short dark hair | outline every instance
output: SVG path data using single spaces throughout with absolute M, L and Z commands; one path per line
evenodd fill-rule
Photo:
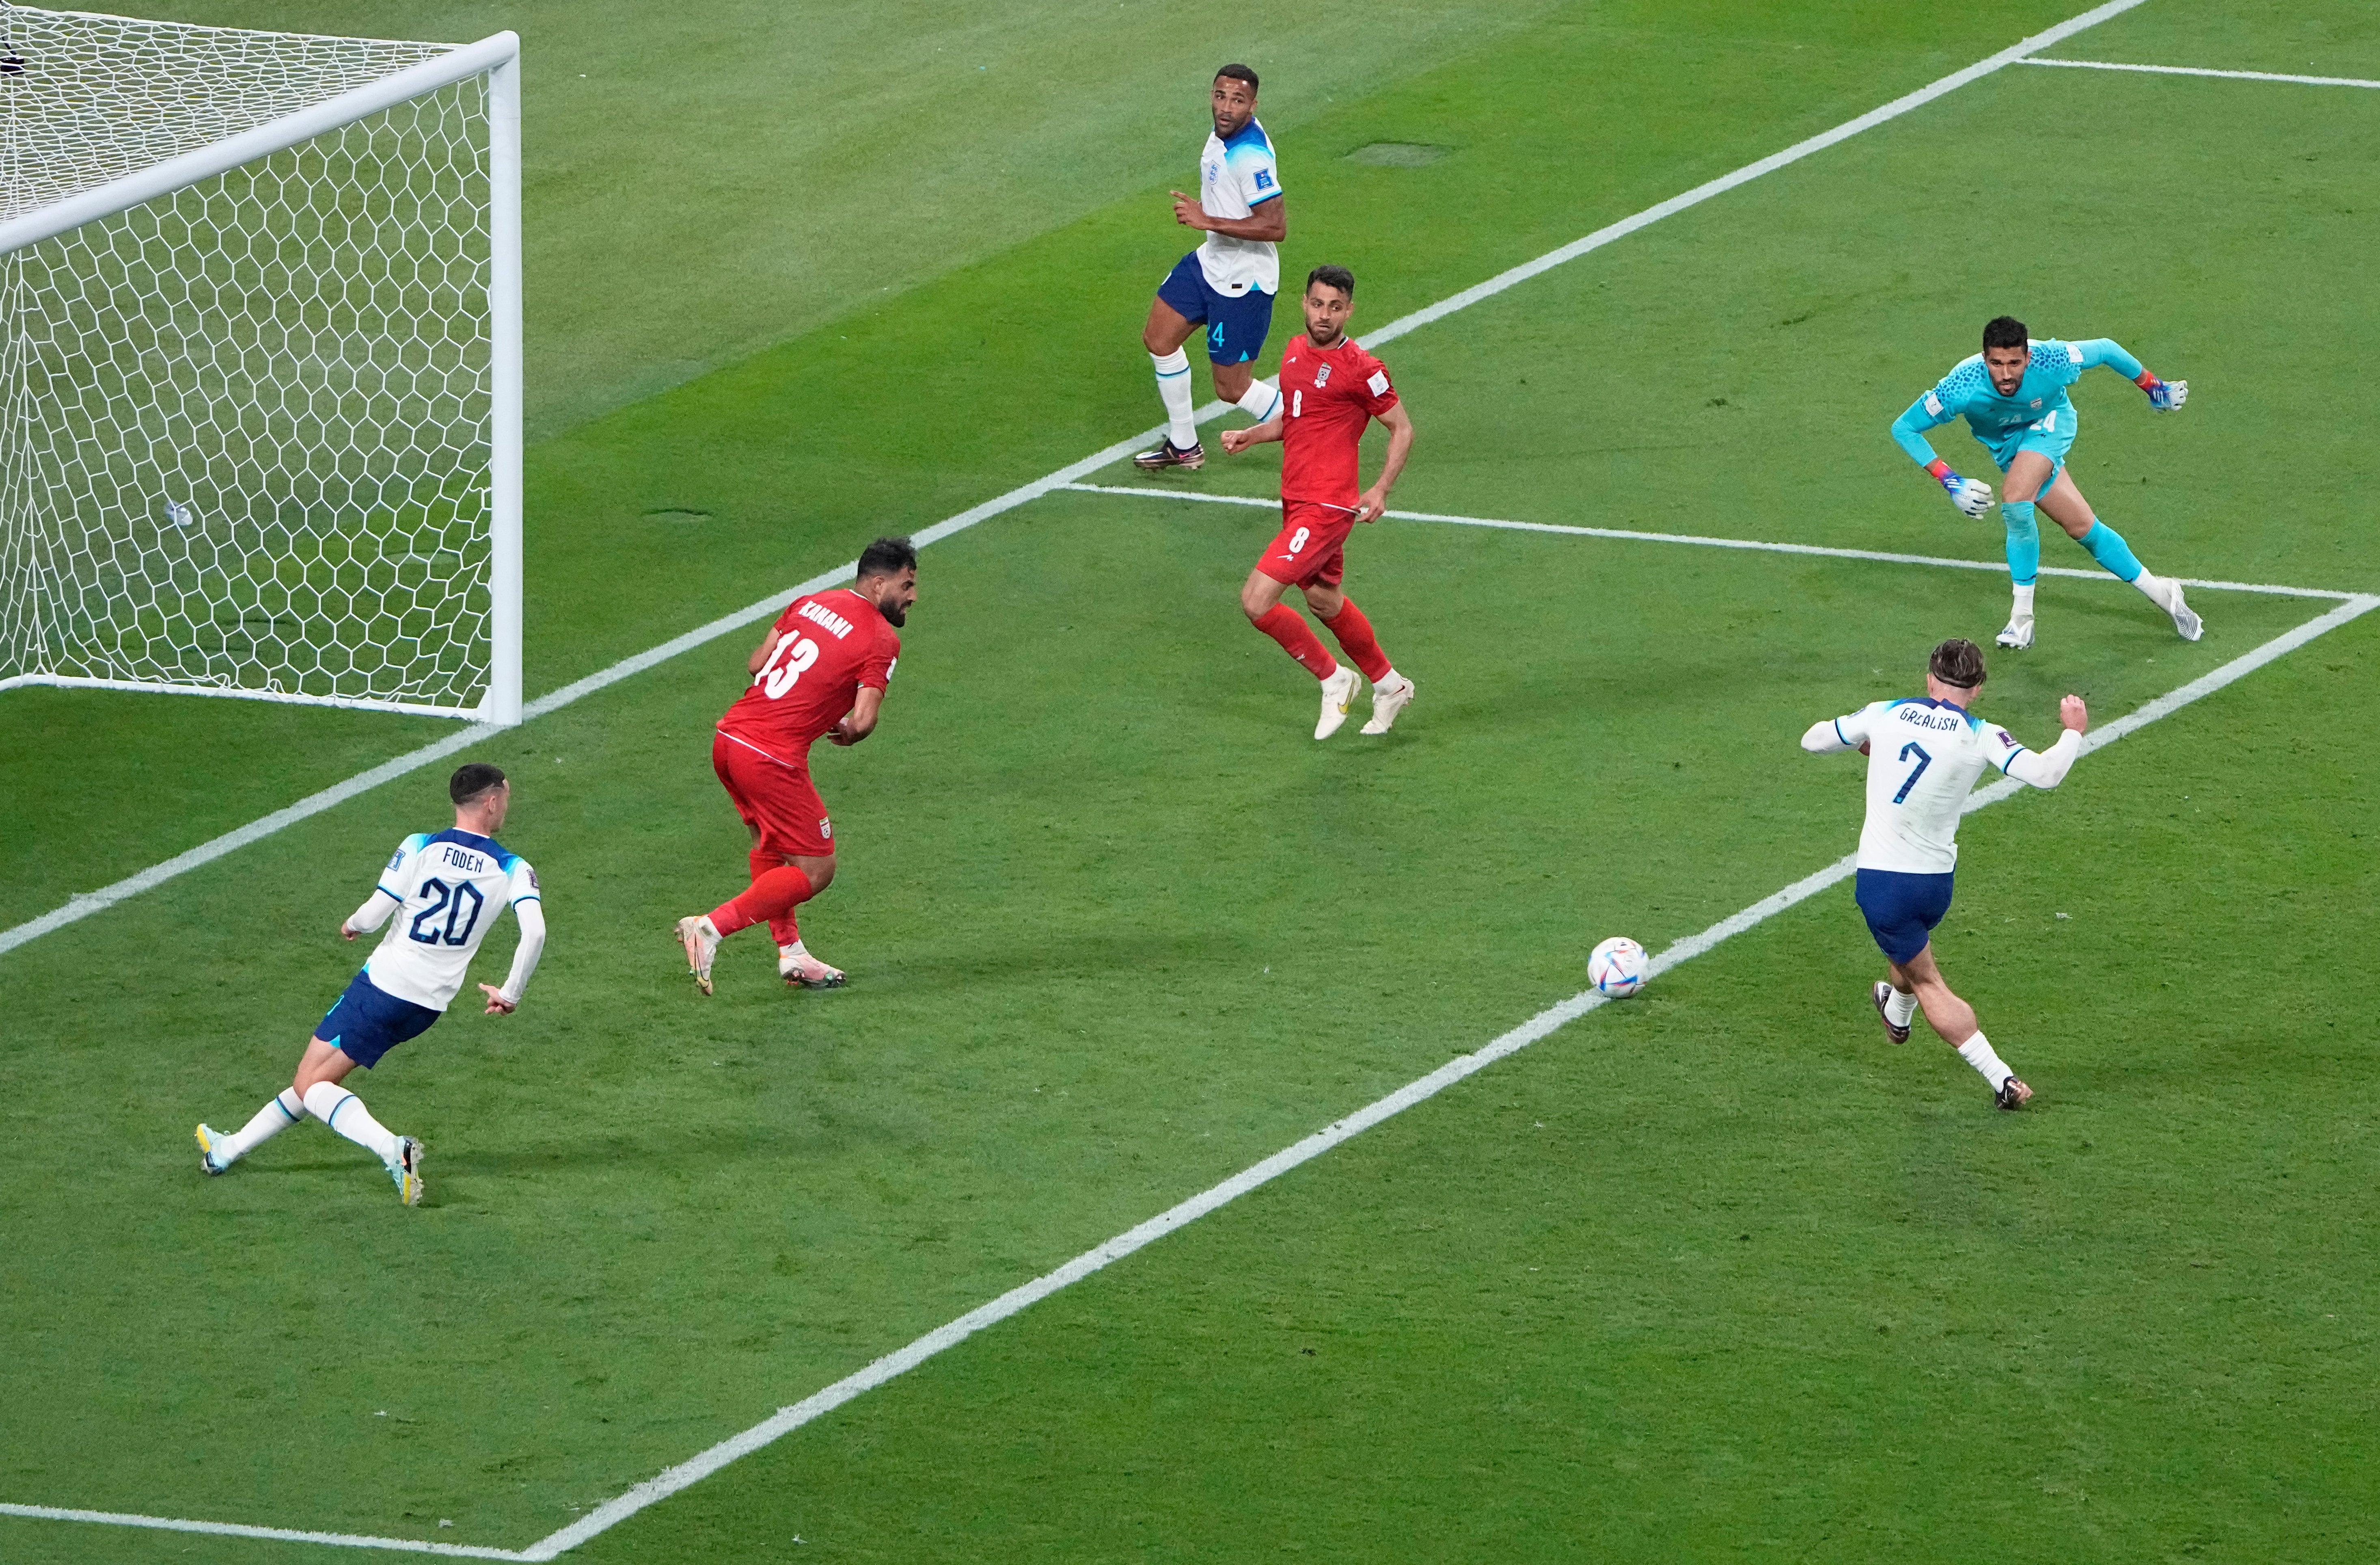
M 1984 327 L 1983 346 L 1986 349 L 2027 346 L 2030 340 L 2028 329 L 2023 322 L 2010 316 L 2003 315 L 1993 319 Z
M 1332 263 L 1315 267 L 1309 273 L 1305 285 L 1309 291 L 1318 284 L 1341 291 L 1351 299 L 1354 291 L 1354 280 L 1352 273 L 1348 268 Z
M 464 764 L 452 774 L 449 786 L 450 797 L 455 806 L 460 807 L 473 803 L 487 793 L 503 785 L 506 780 L 504 772 L 492 764 L 476 761 Z
M 1232 79 L 1246 82 L 1253 95 L 1259 91 L 1258 78 L 1256 71 L 1245 64 L 1232 63 L 1224 66 L 1216 72 L 1214 79 Z
M 917 559 L 916 548 L 907 537 L 880 537 L 869 544 L 859 556 L 856 575 L 860 579 L 881 576 L 892 576 L 916 567 Z
M 1982 651 L 1974 642 L 1962 638 L 1951 638 L 1941 643 L 1931 652 L 1928 670 L 1936 679 L 1948 685 L 1969 690 L 1980 688 L 1986 677 Z

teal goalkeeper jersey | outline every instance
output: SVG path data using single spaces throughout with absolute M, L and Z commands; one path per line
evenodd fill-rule
M 2064 433 L 2072 431 L 2072 405 L 2066 392 L 2090 366 L 2106 365 L 2131 379 L 2142 373 L 2141 362 L 2110 338 L 2069 343 L 2056 339 L 2032 341 L 2029 365 L 2014 396 L 2003 397 L 1996 392 L 1980 353 L 1962 361 L 1894 422 L 1893 434 L 1904 451 L 1922 466 L 1932 463 L 1937 455 L 1922 432 L 1963 417 L 1975 439 L 1997 454 L 2029 429 L 2041 424 Z

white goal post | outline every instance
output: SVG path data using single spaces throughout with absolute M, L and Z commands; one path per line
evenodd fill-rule
M 209 694 L 517 723 L 521 710 L 521 343 L 517 38 L 507 31 L 468 45 L 315 37 L 30 8 L 0 1 L 0 683 Z

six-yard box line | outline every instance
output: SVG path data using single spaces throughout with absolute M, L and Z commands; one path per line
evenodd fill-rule
M 1542 1013 L 1529 1023 L 1211 1190 L 950 1325 L 607 1504 L 572 1526 L 521 1550 L 6 1504 L 0 1514 L 480 1558 L 548 1559 L 963 1338 L 1269 1179 L 1548 1033 L 1602 1001 L 1589 991 Z M 2027 55 L 2142 2 L 2115 0 L 1893 103 L 1637 215 L 1371 334 L 1373 344 L 1385 341 L 1693 204 L 1927 102 L 2008 63 L 2028 63 Z M 139 877 L 67 907 L 0 936 L 1 952 L 161 881 L 463 746 L 446 743 L 404 757 Z M 2380 603 L 2380 598 L 2309 588 L 2193 581 L 2194 586 L 2344 600 L 2338 607 L 2096 732 L 2084 746 L 2094 749 L 2229 683 Z M 1998 564 L 1796 545 L 1399 512 L 1402 519 L 1990 570 Z M 842 578 L 848 565 L 557 691 L 524 714 L 538 715 L 775 612 L 788 597 Z M 1849 857 L 1654 957 L 1656 975 L 1848 876 Z M 923 545 L 1061 487 L 1099 489 L 1073 483 L 1159 433 L 1154 430 L 919 534 Z M 2022 787 L 2006 780 L 1972 797 L 1966 808 L 1981 808 Z M 1269 501 L 1144 491 L 1107 491 L 1269 506 Z M 2097 573 L 2052 567 L 2050 574 L 2093 578 Z M 457 738 L 467 744 L 495 731 L 480 728 Z M 1199 416 L 1210 420 L 1227 410 L 1211 403 Z

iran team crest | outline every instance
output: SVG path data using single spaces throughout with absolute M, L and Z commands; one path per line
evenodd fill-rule
M 1318 391 L 1326 386 L 1330 374 L 1332 366 L 1327 362 L 1318 366 L 1315 373 L 1314 384 Z

